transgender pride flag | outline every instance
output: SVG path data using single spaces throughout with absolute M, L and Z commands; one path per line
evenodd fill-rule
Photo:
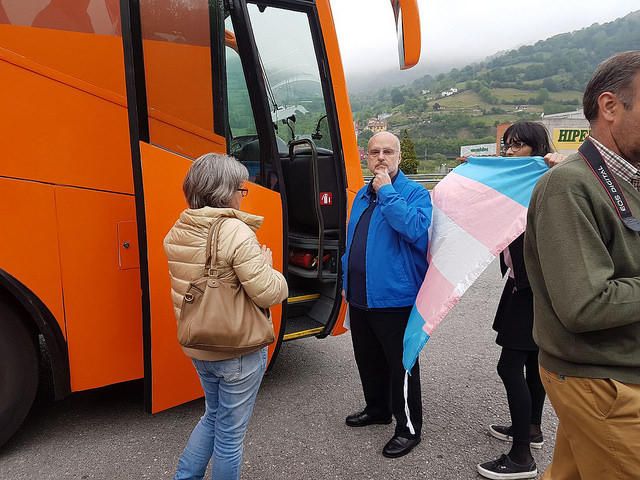
M 404 337 L 403 364 L 407 372 L 411 371 L 421 350 L 429 339 L 433 331 L 487 266 L 514 240 L 525 231 L 527 210 L 534 185 L 547 168 L 542 157 L 469 157 L 467 162 L 456 168 L 437 185 L 432 193 L 433 215 L 429 234 L 428 269 L 411 314 Z

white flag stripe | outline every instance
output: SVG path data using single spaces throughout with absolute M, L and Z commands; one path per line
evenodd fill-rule
M 475 279 L 472 271 L 472 267 L 489 259 L 489 263 L 494 257 L 487 247 L 472 237 L 449 218 L 437 206 L 433 206 L 433 228 L 430 247 L 431 259 L 431 265 L 435 265 L 441 273 L 450 283 L 459 288 L 459 285 L 469 285 Z

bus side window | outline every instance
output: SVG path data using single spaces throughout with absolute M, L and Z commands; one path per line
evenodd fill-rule
M 253 182 L 259 182 L 261 173 L 260 162 L 260 150 L 257 132 L 248 90 L 240 58 L 237 49 L 231 19 L 227 18 L 225 22 L 225 49 L 228 116 L 227 123 L 230 141 L 229 153 L 246 166 L 249 172 L 249 180 Z
M 150 142 L 173 152 L 192 158 L 211 152 L 220 153 L 225 152 L 225 138 L 214 132 L 214 104 L 212 91 L 213 79 L 211 58 L 212 54 L 210 39 L 210 13 L 208 0 L 191 0 L 187 2 L 176 2 L 172 0 L 140 0 L 140 10 L 142 29 Z
M 94 0 L 90 2 L 39 0 L 0 0 L 0 46 L 27 59 L 97 87 L 109 90 L 124 99 L 126 95 L 124 67 L 122 57 L 122 44 L 120 18 L 120 0 Z

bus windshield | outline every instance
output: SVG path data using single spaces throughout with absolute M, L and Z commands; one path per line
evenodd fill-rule
M 287 142 L 302 138 L 313 139 L 317 146 L 331 149 L 331 141 L 328 129 L 325 103 L 315 50 L 311 34 L 309 20 L 305 13 L 270 7 L 260 7 L 249 3 L 248 9 L 256 43 L 265 74 L 272 120 L 277 130 L 277 135 Z

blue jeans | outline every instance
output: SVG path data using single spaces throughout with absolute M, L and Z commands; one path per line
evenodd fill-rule
M 210 361 L 192 360 L 198 374 L 205 393 L 206 411 L 192 432 L 187 445 L 180 458 L 174 480 L 203 479 L 208 463 L 212 461 L 212 478 L 216 480 L 239 480 L 243 453 L 243 441 L 267 363 L 267 347 L 261 350 L 228 360 Z

